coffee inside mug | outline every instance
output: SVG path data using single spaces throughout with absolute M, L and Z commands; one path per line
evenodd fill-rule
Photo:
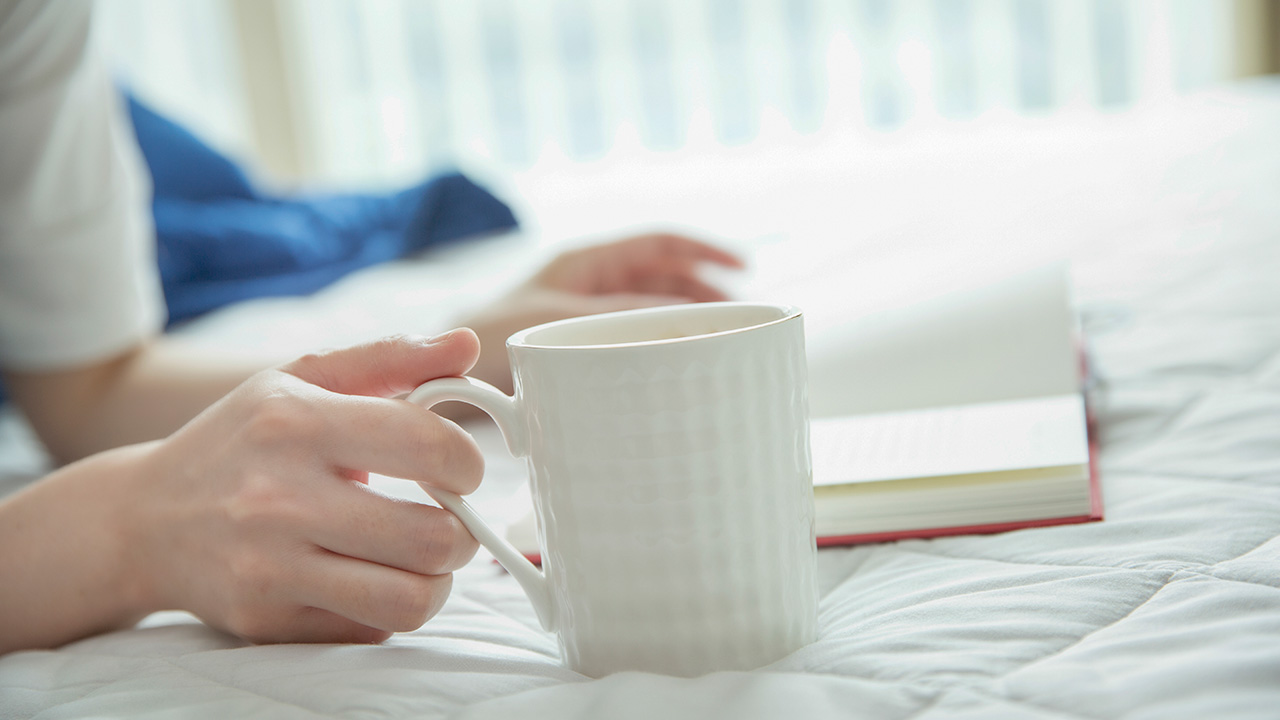
M 737 304 L 664 306 L 643 312 L 627 311 L 573 319 L 540 326 L 517 333 L 510 338 L 509 344 L 518 346 L 552 348 L 579 348 L 668 342 L 748 330 L 784 320 L 797 313 L 792 309 L 766 305 Z

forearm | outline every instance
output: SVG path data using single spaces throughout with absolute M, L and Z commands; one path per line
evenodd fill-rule
M 102 450 L 166 437 L 256 373 L 287 360 L 280 357 L 232 358 L 193 349 L 167 337 L 149 346 L 130 361 L 126 369 L 117 373 L 108 391 L 102 394 L 91 421 L 77 430 L 75 444 L 68 443 L 73 452 L 64 461 L 74 460 Z M 468 403 L 448 402 L 433 409 L 437 414 L 457 422 L 479 417 L 481 413 Z M 505 373 L 505 347 L 501 347 L 503 367 Z M 80 396 L 90 396 L 91 392 L 81 392 Z
M 268 361 L 239 360 L 233 362 L 196 351 L 164 337 L 94 366 L 67 371 L 42 373 L 5 373 L 6 387 L 58 463 L 69 463 L 107 449 L 166 437 L 254 373 L 272 364 Z
M 463 431 L 416 405 L 389 399 L 427 381 L 466 373 L 479 351 L 475 335 L 464 331 L 432 339 L 394 338 L 306 357 L 254 377 L 165 440 L 119 448 L 67 466 L 0 503 L 0 652 L 57 646 L 98 632 L 129 626 L 156 609 L 185 609 L 212 625 L 257 642 L 381 642 L 395 631 L 416 629 L 441 607 L 450 587 L 451 573 L 469 562 L 478 545 L 455 517 L 439 508 L 387 498 L 356 480 L 377 471 L 466 494 L 479 484 L 485 463 L 478 447 Z
M 123 448 L 70 465 L 0 502 L 0 620 L 0 654 L 20 649 L 55 647 L 91 634 L 131 626 L 153 609 L 148 602 L 150 592 L 133 562 L 127 499 L 151 445 L 142 445 Z

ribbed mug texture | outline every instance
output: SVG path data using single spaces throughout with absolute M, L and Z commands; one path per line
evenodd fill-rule
M 593 676 L 629 669 L 692 676 L 716 670 L 755 668 L 778 659 L 813 640 L 816 630 L 814 522 L 802 319 L 798 316 L 745 331 L 664 344 L 576 349 L 511 348 L 518 397 L 528 431 L 528 462 L 549 585 L 564 659 L 573 668 Z

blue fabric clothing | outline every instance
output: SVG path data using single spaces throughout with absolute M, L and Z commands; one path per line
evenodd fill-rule
M 154 184 L 153 208 L 158 258 L 170 326 L 234 302 L 258 297 L 309 294 L 358 269 L 405 256 L 428 247 L 471 236 L 513 229 L 518 223 L 508 206 L 461 174 L 453 172 L 437 175 L 409 189 L 385 194 L 343 194 L 308 197 L 275 197 L 257 190 L 239 165 L 211 148 L 185 128 L 155 112 L 126 92 L 127 105 L 140 147 Z M 6 395 L 0 385 L 0 405 Z
M 257 200 L 258 196 L 243 170 L 228 158 L 209 147 L 188 130 L 146 106 L 130 93 L 124 93 L 138 145 L 144 157 L 151 175 L 156 198 L 180 198 L 195 201 L 218 201 L 230 199 Z
M 388 194 L 347 194 L 294 198 L 270 196 L 256 189 L 240 167 L 185 129 L 128 95 L 128 106 L 140 147 L 153 179 L 157 254 L 171 325 L 234 302 L 256 297 L 309 294 L 353 271 L 456 239 L 515 228 L 517 221 L 507 205 L 456 171 L 437 175 L 414 187 Z

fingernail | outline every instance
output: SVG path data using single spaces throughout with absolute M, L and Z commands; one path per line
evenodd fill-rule
M 441 344 L 447 341 L 461 330 L 461 328 L 455 328 L 427 338 L 426 342 L 429 344 Z

